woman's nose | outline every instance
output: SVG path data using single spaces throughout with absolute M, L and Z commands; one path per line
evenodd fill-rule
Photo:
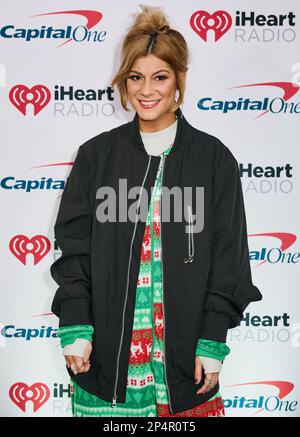
M 153 94 L 153 88 L 151 82 L 152 81 L 146 81 L 146 79 L 142 85 L 141 84 L 140 94 L 144 96 L 147 96 Z

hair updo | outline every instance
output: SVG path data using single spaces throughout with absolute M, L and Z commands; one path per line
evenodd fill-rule
M 168 20 L 159 7 L 152 7 L 140 4 L 142 12 L 135 15 L 135 20 L 124 39 L 122 44 L 121 57 L 121 61 L 119 69 L 112 81 L 112 86 L 117 85 L 120 95 L 122 107 L 127 111 L 129 110 L 127 106 L 127 97 L 126 82 L 129 72 L 137 59 L 151 53 L 167 63 L 174 72 L 176 80 L 176 86 L 179 91 L 179 97 L 174 107 L 174 112 L 182 104 L 185 90 L 185 74 L 188 70 L 189 58 L 189 52 L 187 44 L 182 34 L 176 30 L 171 28 Z

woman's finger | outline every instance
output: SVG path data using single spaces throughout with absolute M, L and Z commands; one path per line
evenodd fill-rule
M 210 385 L 209 384 L 209 380 L 205 379 L 203 386 L 195 393 L 200 394 L 206 394 L 208 390 L 209 391 L 212 386 Z
M 70 368 L 71 366 L 71 362 L 69 358 L 69 356 L 65 356 L 65 359 L 67 367 Z
M 196 356 L 195 359 L 195 365 L 194 380 L 195 384 L 197 384 L 201 381 L 202 375 L 202 363 L 200 357 Z
M 92 351 L 92 346 L 91 342 L 89 342 L 86 347 L 84 356 L 83 360 L 85 364 L 89 362 L 90 355 Z
M 207 374 L 203 385 L 196 393 L 199 394 L 205 394 L 213 388 L 217 383 L 219 374 L 217 373 L 209 373 L 211 374 Z
M 83 368 L 82 373 L 85 373 L 89 371 L 90 367 L 90 362 L 87 363 L 86 362 Z
M 76 363 L 74 358 L 75 358 L 74 356 L 70 355 L 71 356 L 67 356 L 69 360 L 71 365 L 70 366 L 71 371 L 75 374 L 77 374 L 77 370 L 76 370 L 77 368 Z
M 76 369 L 77 373 L 82 373 L 82 370 L 84 366 L 84 362 L 82 357 L 77 356 L 73 356 L 74 358 Z

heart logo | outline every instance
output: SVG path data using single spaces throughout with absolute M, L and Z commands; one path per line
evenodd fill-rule
M 28 104 L 32 104 L 34 108 L 34 114 L 35 116 L 49 103 L 51 96 L 50 90 L 45 86 L 40 84 L 34 86 L 30 89 L 26 86 L 22 84 L 18 84 L 11 89 L 9 93 L 9 98 L 12 104 L 26 117 L 26 108 Z
M 232 19 L 229 13 L 223 10 L 217 11 L 210 15 L 207 11 L 200 10 L 193 13 L 190 19 L 190 24 L 192 29 L 207 43 L 207 36 L 208 30 L 213 30 L 215 35 L 215 43 L 229 30 L 232 25 Z
M 12 401 L 24 412 L 26 412 L 26 402 L 30 401 L 33 402 L 34 412 L 35 412 L 49 399 L 50 395 L 50 391 L 47 385 L 40 383 L 36 383 L 30 386 L 22 382 L 18 382 L 11 386 L 9 391 L 9 395 Z
M 45 257 L 50 250 L 51 244 L 48 238 L 43 235 L 36 235 L 30 239 L 24 235 L 17 235 L 12 238 L 9 243 L 9 249 L 17 259 L 25 265 L 26 265 L 26 258 L 27 254 L 32 253 L 34 258 L 34 266 L 44 257 Z

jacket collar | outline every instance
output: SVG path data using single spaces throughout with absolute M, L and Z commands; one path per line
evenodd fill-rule
M 175 112 L 178 120 L 176 133 L 173 145 L 169 154 L 170 155 L 178 152 L 183 150 L 190 140 L 193 133 L 193 128 L 187 121 L 179 107 Z M 149 156 L 144 146 L 140 132 L 139 127 L 139 123 L 137 111 L 132 121 L 127 124 L 128 128 L 128 132 L 130 136 L 132 143 L 137 150 L 144 155 Z

